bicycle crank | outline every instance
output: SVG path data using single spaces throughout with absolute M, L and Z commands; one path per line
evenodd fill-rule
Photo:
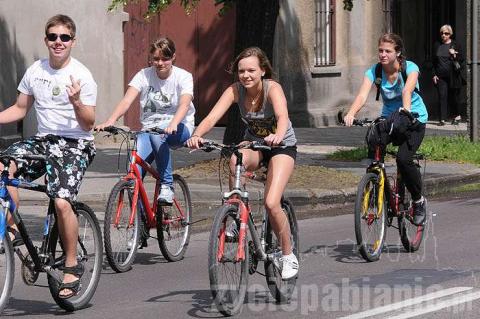
M 20 258 L 22 262 L 21 271 L 22 279 L 25 284 L 29 286 L 34 285 L 37 280 L 39 276 L 39 272 L 35 270 L 35 266 L 31 257 L 28 253 L 25 257 L 22 254 L 22 258 Z M 18 252 L 17 255 L 19 254 Z
M 187 222 L 189 223 L 182 221 L 182 226 L 192 225 L 206 220 L 209 218 L 205 218 L 192 222 Z

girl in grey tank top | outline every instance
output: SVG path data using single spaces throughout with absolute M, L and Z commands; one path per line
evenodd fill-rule
M 290 177 L 294 169 L 296 154 L 296 138 L 289 119 L 286 99 L 282 88 L 280 84 L 272 80 L 272 68 L 265 53 L 257 47 L 250 47 L 241 52 L 232 65 L 231 71 L 236 75 L 238 81 L 227 88 L 205 119 L 201 122 L 187 142 L 188 146 L 192 148 L 199 148 L 204 141 L 203 137 L 229 109 L 236 102 L 239 106 L 242 120 L 247 124 L 244 140 L 265 142 L 269 145 L 283 144 L 288 147 L 274 147 L 270 150 L 259 151 L 250 149 L 241 149 L 243 164 L 248 171 L 253 171 L 266 162 L 268 166 L 267 179 L 265 187 L 264 200 L 265 207 L 281 247 L 282 257 L 277 260 L 281 265 L 281 273 L 282 279 L 287 280 L 293 278 L 297 275 L 299 267 L 298 259 L 291 242 L 289 222 L 281 207 L 281 198 Z M 232 156 L 230 160 L 230 167 L 235 167 L 236 157 Z M 238 224 L 234 223 L 227 226 L 235 228 Z
M 237 82 L 236 86 L 239 94 L 238 103 L 242 119 L 247 126 L 244 137 L 247 141 L 262 141 L 267 135 L 276 133 L 276 127 L 277 125 L 273 106 L 267 98 L 270 85 L 270 80 L 264 79 L 262 80 L 263 88 L 263 102 L 261 108 L 256 112 L 248 112 L 245 108 L 246 89 L 241 83 Z M 297 142 L 291 122 L 289 121 L 287 130 L 282 143 L 287 146 L 294 146 Z

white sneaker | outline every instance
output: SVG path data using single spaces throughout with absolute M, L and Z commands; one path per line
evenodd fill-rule
M 239 236 L 239 232 L 237 224 L 237 223 L 234 219 L 227 227 L 225 232 L 226 238 L 232 241 Z
M 297 275 L 299 266 L 297 257 L 292 253 L 291 254 L 282 256 L 279 261 L 281 262 L 282 268 L 281 274 L 282 278 L 282 280 L 288 280 L 296 276 Z
M 171 205 L 173 204 L 174 192 L 172 188 L 170 186 L 166 185 L 161 185 L 161 188 L 160 193 L 158 196 L 157 200 L 159 203 L 160 204 L 167 205 Z
M 281 257 L 283 256 L 281 250 L 279 250 L 273 253 L 273 262 L 275 267 L 280 271 L 282 270 L 282 264 Z

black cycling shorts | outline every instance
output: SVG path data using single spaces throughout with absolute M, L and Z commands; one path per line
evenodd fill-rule
M 268 168 L 268 164 L 272 157 L 277 155 L 284 154 L 289 156 L 296 160 L 297 151 L 297 147 L 295 146 L 287 146 L 285 147 L 275 147 L 270 150 L 261 150 L 262 156 L 263 157 L 262 161 L 262 165 Z

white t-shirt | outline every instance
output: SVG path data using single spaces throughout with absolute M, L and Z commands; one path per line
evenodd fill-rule
M 96 106 L 97 86 L 90 72 L 84 65 L 72 57 L 67 66 L 60 69 L 54 69 L 50 67 L 48 58 L 36 61 L 28 68 L 21 81 L 18 87 L 20 92 L 34 97 L 33 107 L 35 108 L 38 125 L 38 129 L 37 136 L 44 136 L 50 134 L 71 138 L 93 140 L 93 136 L 90 131 L 86 131 L 81 128 L 77 120 L 73 106 L 69 100 L 66 85 L 71 85 L 70 74 L 76 81 L 80 80 L 81 91 L 80 98 L 84 105 Z
M 142 69 L 134 77 L 128 85 L 140 91 L 140 104 L 141 108 L 140 117 L 140 121 L 144 128 L 158 127 L 163 128 L 167 127 L 174 116 L 178 107 L 180 96 L 184 94 L 189 94 L 193 97 L 193 79 L 192 74 L 176 66 L 172 66 L 172 71 L 170 75 L 167 79 L 163 80 L 158 77 L 154 66 Z M 191 101 L 185 118 L 181 122 L 189 129 L 190 133 L 193 132 L 195 108 Z

